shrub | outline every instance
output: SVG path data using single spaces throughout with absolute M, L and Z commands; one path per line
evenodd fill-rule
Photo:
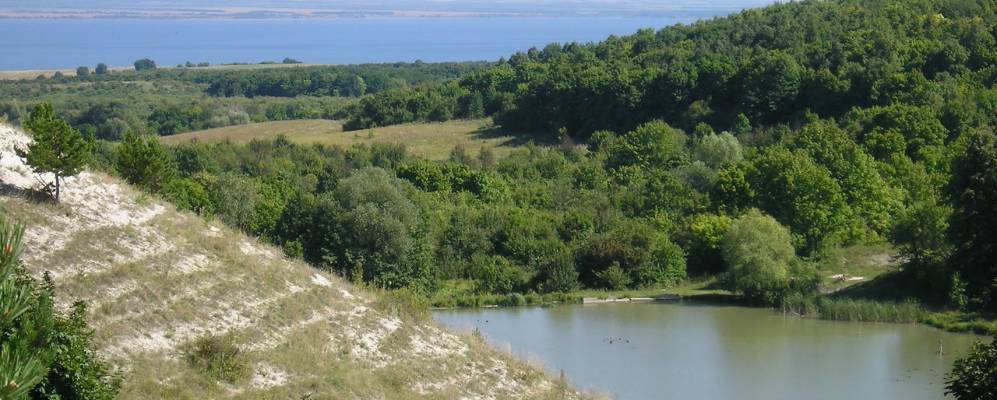
M 687 263 L 690 274 L 696 275 L 722 272 L 725 268 L 721 247 L 722 241 L 733 220 L 725 215 L 699 214 L 692 217 L 681 238 L 688 255 Z
M 120 175 L 131 184 L 142 186 L 154 192 L 161 190 L 175 175 L 175 168 L 172 157 L 166 148 L 153 137 L 143 137 L 130 132 L 126 132 L 124 139 L 119 148 L 117 154 L 116 167 Z
M 184 357 L 189 365 L 200 370 L 215 379 L 231 383 L 236 383 L 248 377 L 250 369 L 247 357 L 235 343 L 230 336 L 204 336 L 189 344 L 184 352 Z
M 412 289 L 408 288 L 401 288 L 383 292 L 375 304 L 376 308 L 383 312 L 400 317 L 404 316 L 418 321 L 427 319 L 429 316 L 429 299 Z M 479 301 L 475 296 L 474 299 L 462 298 L 457 299 L 456 304 L 461 307 L 475 307 L 479 305 Z
M 946 394 L 952 395 L 961 400 L 980 399 L 997 399 L 997 338 L 988 344 L 979 341 L 975 343 L 970 352 L 966 356 L 955 361 L 952 372 L 947 376 L 946 385 Z
M 611 289 L 617 290 L 624 289 L 630 286 L 631 282 L 629 275 L 624 272 L 617 263 L 615 263 L 606 269 L 597 273 L 597 277 L 602 281 L 602 286 Z
M 782 226 L 774 219 L 756 210 L 752 210 L 733 222 L 725 235 L 721 245 L 723 257 L 729 268 L 723 281 L 729 290 L 741 294 L 750 301 L 769 304 L 777 302 L 784 294 L 789 282 L 789 264 L 795 261 L 795 254 L 789 230 Z
M 471 278 L 477 282 L 477 291 L 480 293 L 491 293 L 504 294 L 509 293 L 517 289 L 522 283 L 521 272 L 515 267 L 511 265 L 507 259 L 497 256 L 485 256 L 477 254 L 470 259 L 471 265 L 470 270 L 471 274 Z
M 136 71 L 152 70 L 156 69 L 156 64 L 153 60 L 147 59 L 141 59 L 134 62 L 134 67 Z
M 541 292 L 549 293 L 554 292 L 570 292 L 579 288 L 579 274 L 575 267 L 574 262 L 569 252 L 565 251 L 560 252 L 552 257 L 545 263 L 541 266 L 537 286 Z
M 528 304 L 527 298 L 519 293 L 510 293 L 499 300 L 499 305 L 509 307 L 524 306 Z
M 589 287 L 604 287 L 611 282 L 616 285 L 626 282 L 626 286 L 633 284 L 641 286 L 656 286 L 673 284 L 685 277 L 685 258 L 680 248 L 668 240 L 667 236 L 648 225 L 636 222 L 627 222 L 620 224 L 608 232 L 590 236 L 578 251 L 576 257 L 582 281 Z M 613 276 L 616 272 L 607 275 L 605 271 L 614 265 L 625 274 L 627 279 L 616 279 L 621 277 Z
M 208 192 L 198 181 L 187 178 L 170 180 L 163 188 L 161 192 L 164 198 L 171 202 L 179 209 L 193 211 L 199 214 L 206 215 L 211 215 L 214 211 L 214 205 Z

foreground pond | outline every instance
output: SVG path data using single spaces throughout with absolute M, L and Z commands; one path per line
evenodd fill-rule
M 486 309 L 471 309 L 433 312 L 435 319 L 454 329 L 466 331 L 478 328 L 490 342 L 525 358 L 542 362 L 554 375 L 562 370 L 578 387 L 612 395 L 620 399 L 723 399 L 942 399 L 945 375 L 955 358 L 966 353 L 976 336 L 950 333 L 920 325 L 830 322 L 782 315 L 772 310 L 685 302 L 669 303 L 630 303 Z

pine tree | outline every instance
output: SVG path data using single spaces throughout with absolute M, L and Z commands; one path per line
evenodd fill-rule
M 143 137 L 127 131 L 119 149 L 116 165 L 118 171 L 129 183 L 142 186 L 155 192 L 161 190 L 168 182 L 172 180 L 175 174 L 172 156 L 154 137 Z
M 34 142 L 28 146 L 28 152 L 19 154 L 26 159 L 28 164 L 37 171 L 52 173 L 55 177 L 55 185 L 54 198 L 59 201 L 61 190 L 61 182 L 63 178 L 78 174 L 82 169 L 90 153 L 88 143 L 79 132 L 71 127 L 66 121 L 54 114 L 51 104 L 45 103 L 39 103 L 34 109 L 27 121 L 23 124 L 31 134 Z
M 85 322 L 85 306 L 78 302 L 68 316 L 61 316 L 56 313 L 53 299 L 54 285 L 48 274 L 40 285 L 25 272 L 19 263 L 23 227 L 10 221 L 0 214 L 0 399 L 78 399 L 109 400 L 115 398 L 120 385 L 120 378 L 110 372 L 109 366 L 100 360 L 93 346 L 93 332 Z
M 28 392 L 45 378 L 53 353 L 47 344 L 53 324 L 50 305 L 50 297 L 45 293 L 37 296 L 30 282 L 18 276 L 18 259 L 21 249 L 21 239 L 24 227 L 10 223 L 0 214 L 0 399 L 13 399 L 25 397 Z

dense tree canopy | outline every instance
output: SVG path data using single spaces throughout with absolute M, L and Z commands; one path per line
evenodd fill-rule
M 950 130 L 968 120 L 993 120 L 993 103 L 981 109 L 972 98 L 994 95 L 980 77 L 991 76 L 995 59 L 994 5 L 986 0 L 870 1 L 850 0 L 829 2 L 796 2 L 749 10 L 723 18 L 639 33 L 589 44 L 557 44 L 516 54 L 497 67 L 459 79 L 459 88 L 435 85 L 404 94 L 392 93 L 366 99 L 351 113 L 349 126 L 356 128 L 429 119 L 422 107 L 480 97 L 486 112 L 508 128 L 557 135 L 561 129 L 578 139 L 602 129 L 627 130 L 657 117 L 674 126 L 688 130 L 702 121 L 717 130 L 728 130 L 746 118 L 757 126 L 799 121 L 808 110 L 824 117 L 840 117 L 855 108 L 879 107 L 904 112 L 896 104 L 942 109 Z M 393 104 L 386 98 L 418 97 L 424 105 L 405 115 L 386 116 Z M 912 152 L 938 143 L 931 126 L 907 141 Z M 961 106 L 943 107 L 944 99 L 957 99 Z M 469 116 L 460 109 L 453 117 Z
M 997 137 L 991 132 L 980 132 L 967 135 L 961 145 L 961 152 L 954 161 L 952 179 L 948 188 L 954 209 L 951 228 L 953 242 L 956 246 L 953 265 L 967 284 L 972 296 L 982 307 L 993 310 L 997 308 L 997 243 L 997 162 Z

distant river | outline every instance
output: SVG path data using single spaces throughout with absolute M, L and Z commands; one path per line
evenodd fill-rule
M 137 59 L 149 57 L 161 65 L 175 65 L 186 61 L 210 63 L 276 61 L 289 57 L 311 63 L 345 64 L 379 62 L 496 60 L 533 46 L 540 47 L 552 42 L 582 42 L 603 40 L 611 34 L 630 34 L 641 28 L 660 28 L 681 22 L 688 23 L 698 18 L 686 15 L 681 17 L 643 18 L 575 17 L 553 18 L 405 18 L 265 20 L 246 20 L 80 19 L 0 20 L 0 70 L 17 70 L 71 68 L 103 62 L 111 66 L 130 66 Z M 743 0 L 745 7 L 765 4 L 759 0 Z M 725 15 L 738 9 L 714 12 Z
M 772 310 L 685 302 L 582 305 L 442 311 L 433 313 L 437 320 L 457 330 L 479 329 L 490 342 L 526 358 L 542 362 L 555 376 L 561 369 L 576 386 L 628 400 L 658 399 L 829 400 L 911 400 L 944 398 L 944 378 L 954 358 L 965 353 L 976 337 L 972 335 L 949 333 L 921 325 L 831 322 L 783 315 Z M 944 351 L 938 354 L 940 344 Z

